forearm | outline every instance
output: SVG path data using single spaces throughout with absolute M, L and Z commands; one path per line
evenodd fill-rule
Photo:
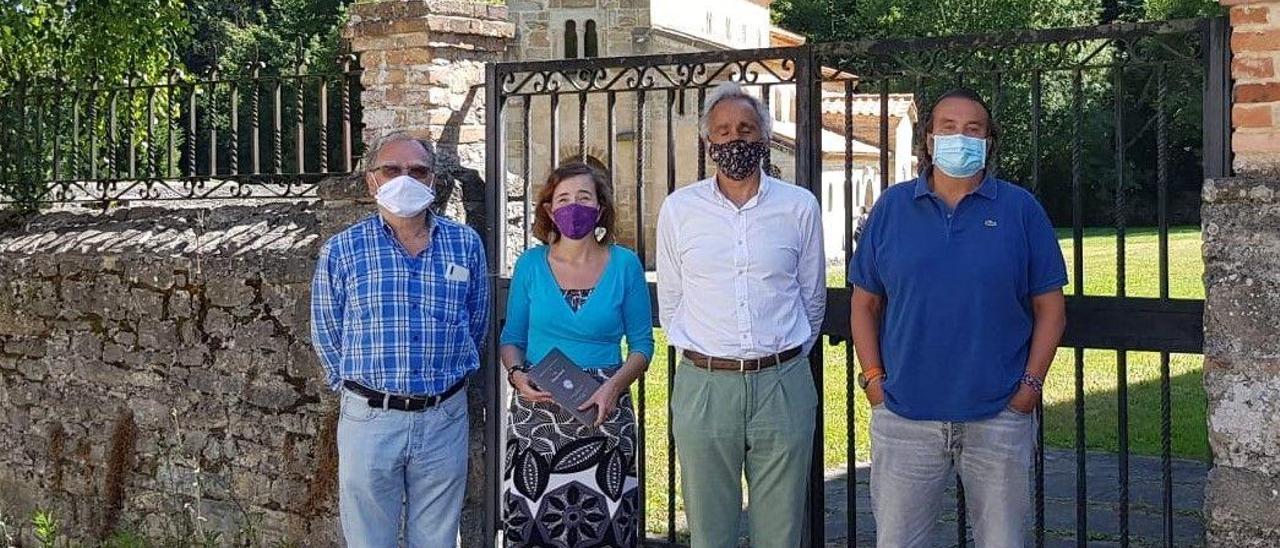
M 810 219 L 804 254 L 801 260 L 800 275 L 801 294 L 806 316 L 811 328 L 811 335 L 804 348 L 807 353 L 819 340 L 827 306 L 826 263 L 820 210 L 815 202 Z
M 669 329 L 672 324 L 682 298 L 682 280 L 678 272 L 660 271 L 657 278 L 657 288 L 656 292 L 657 300 L 659 325 L 665 329 Z
M 1065 318 L 1063 298 L 1059 291 L 1058 294 L 1038 297 L 1034 307 L 1034 323 L 1026 369 L 1026 373 L 1040 379 L 1044 379 L 1047 375 L 1053 361 L 1065 327 Z
M 811 295 L 804 304 L 806 316 L 811 328 L 811 333 L 803 348 L 806 354 L 817 344 L 821 337 L 821 328 L 824 318 L 826 306 L 825 299 L 825 287 L 822 287 L 821 294 L 815 295 Z
M 468 327 L 469 334 L 478 352 L 482 354 L 488 343 L 488 336 L 489 308 L 490 304 L 487 293 L 476 299 L 473 298 L 469 304 L 472 318 Z
M 810 320 L 812 332 L 808 344 L 805 349 L 807 351 L 811 350 L 821 340 L 822 332 L 822 326 L 826 310 L 824 302 L 817 316 L 817 317 Z
M 638 352 L 631 352 L 622 366 L 613 376 L 609 382 L 614 385 L 618 394 L 625 393 L 634 382 L 641 377 L 647 369 L 649 361 L 645 354 Z
M 338 342 L 341 338 L 340 332 L 329 319 L 332 316 L 312 311 L 312 335 L 313 348 L 319 359 L 326 379 L 326 383 L 331 389 L 336 390 L 340 387 L 340 367 L 342 359 L 342 351 Z
M 505 369 L 509 370 L 513 367 L 523 365 L 525 360 L 525 353 L 524 349 L 518 346 L 510 344 L 505 344 L 500 347 L 500 356 L 501 364 Z
M 878 339 L 879 335 L 880 317 L 883 312 L 882 307 L 875 303 L 854 301 L 851 311 L 851 322 L 852 338 L 859 364 L 863 370 L 874 368 L 883 368 Z
M 326 385 L 332 390 L 337 391 L 341 386 L 341 381 L 338 364 L 338 358 L 321 353 L 320 357 L 325 376 Z

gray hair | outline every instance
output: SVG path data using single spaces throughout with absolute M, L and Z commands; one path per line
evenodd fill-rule
M 706 98 L 706 103 L 699 124 L 700 135 L 704 139 L 708 139 L 710 132 L 710 113 L 716 105 L 725 100 L 744 100 L 750 103 L 756 113 L 760 129 L 765 140 L 770 140 L 772 133 L 772 117 L 763 103 L 756 97 L 747 93 L 737 82 L 726 81 L 714 88 Z
M 432 166 L 433 172 L 436 168 L 436 156 L 434 148 L 431 142 L 425 139 L 417 138 L 405 131 L 395 131 L 379 137 L 366 149 L 357 166 L 357 172 L 362 173 L 367 172 L 375 166 L 378 157 L 385 148 L 393 143 L 409 141 L 416 141 L 426 150 L 429 159 L 428 164 Z

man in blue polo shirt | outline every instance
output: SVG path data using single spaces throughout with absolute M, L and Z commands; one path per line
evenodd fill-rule
M 942 95 L 925 121 L 925 167 L 919 178 L 887 189 L 871 213 L 850 267 L 849 279 L 853 287 L 851 321 L 856 352 L 863 370 L 858 379 L 872 405 L 872 506 L 877 525 L 877 546 L 899 548 L 929 545 L 945 490 L 957 469 L 962 479 L 976 543 L 981 548 L 1023 546 L 1024 524 L 1029 508 L 1029 468 L 1034 449 L 1035 407 L 1065 325 L 1063 286 L 1067 282 L 1064 261 L 1054 232 L 1042 207 L 1028 191 L 995 177 L 986 167 L 999 132 L 987 106 L 977 94 L 961 88 Z

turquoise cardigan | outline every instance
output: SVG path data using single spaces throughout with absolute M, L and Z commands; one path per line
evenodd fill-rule
M 501 343 L 524 349 L 528 363 L 537 365 L 552 348 L 558 348 L 583 369 L 616 368 L 622 361 L 620 341 L 625 337 L 629 351 L 643 353 L 647 359 L 652 359 L 654 348 L 650 295 L 641 262 L 634 252 L 616 245 L 609 245 L 610 257 L 592 293 L 576 313 L 568 305 L 548 263 L 549 247 L 544 245 L 527 250 L 516 262 L 511 283 Z

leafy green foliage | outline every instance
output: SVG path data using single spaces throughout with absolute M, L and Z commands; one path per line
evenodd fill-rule
M 53 548 L 57 543 L 59 536 L 59 527 L 60 525 L 52 513 L 48 511 L 40 510 L 33 515 L 32 522 L 35 536 L 42 548 Z
M 255 61 L 265 63 L 262 74 L 275 74 L 292 69 L 299 59 L 316 69 L 336 68 L 341 28 L 346 19 L 346 7 L 351 0 L 258 0 L 249 2 L 230 0 L 189 0 L 195 38 L 184 56 L 188 65 L 201 73 L 215 67 L 222 73 L 238 73 Z
M 117 83 L 131 77 L 136 81 L 159 81 L 169 67 L 171 55 L 183 44 L 188 43 L 188 24 L 182 0 L 0 0 L 0 93 L 21 82 L 38 85 L 49 80 Z
M 320 84 L 314 80 L 285 83 L 283 113 L 265 110 L 273 93 L 271 75 L 337 73 L 341 29 L 346 19 L 346 0 L 0 0 L 0 201 L 16 203 L 21 209 L 34 210 L 58 189 L 42 182 L 56 180 L 171 176 L 192 165 L 211 166 L 210 148 L 190 136 L 191 115 L 202 138 L 216 139 L 220 151 L 232 150 L 248 164 L 250 150 L 230 144 L 231 85 L 207 83 L 215 69 L 219 79 L 265 78 L 254 85 L 239 85 L 239 122 L 244 129 L 250 125 L 250 97 L 261 96 L 263 117 L 279 117 L 291 130 L 298 115 L 297 96 L 305 93 L 305 123 L 309 136 L 321 131 L 316 106 Z M 337 102 L 330 100 L 330 119 L 336 119 L 341 110 Z M 336 84 L 329 90 L 335 99 L 340 95 Z M 331 152 L 341 145 L 331 140 Z
M 1000 30 L 1037 29 L 1088 25 L 1116 21 L 1160 20 L 1215 15 L 1221 10 L 1216 0 L 775 0 L 772 7 L 774 23 L 818 41 L 960 35 Z
M 907 76 L 890 78 L 891 92 L 914 94 L 921 110 L 929 107 L 931 98 L 957 85 L 973 88 L 989 100 L 1004 131 L 999 146 L 999 174 L 1008 179 L 1035 185 L 1056 224 L 1071 224 L 1073 182 L 1079 179 L 1084 224 L 1110 224 L 1118 220 L 1116 210 L 1123 211 L 1128 223 L 1154 224 L 1158 163 L 1159 112 L 1165 119 L 1165 173 L 1171 193 L 1173 222 L 1197 223 L 1197 192 L 1201 179 L 1202 72 L 1199 47 L 1190 36 L 1169 35 L 1128 42 L 1089 42 L 1079 49 L 1060 47 L 1022 47 L 983 51 L 963 49 L 938 52 L 906 70 Z M 1213 0 L 779 0 L 773 4 L 775 22 L 815 41 L 841 41 L 966 35 L 1016 30 L 1087 26 L 1106 23 L 1206 16 L 1221 12 Z M 877 71 L 853 58 L 851 72 L 868 81 L 872 89 L 859 88 L 859 93 L 873 93 Z M 908 54 L 889 54 L 902 67 L 917 61 Z M 1031 96 L 1038 79 L 1042 100 L 1037 113 Z M 1072 82 L 1074 68 L 1079 68 L 1080 88 L 1077 94 Z M 1039 129 L 1039 143 L 1031 144 L 1032 129 Z M 1163 109 L 1159 103 L 1161 82 L 1165 85 Z

